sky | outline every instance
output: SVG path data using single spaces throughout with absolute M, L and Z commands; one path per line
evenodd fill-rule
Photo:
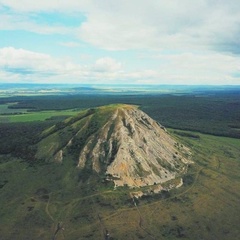
M 239 0 L 131 0 L 4 0 L 0 0 L 0 83 L 26 83 L 101 84 L 135 84 L 142 85 L 146 84 L 201 85 L 240 85 L 240 4 Z

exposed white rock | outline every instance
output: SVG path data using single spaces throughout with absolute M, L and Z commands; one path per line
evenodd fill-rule
M 64 156 L 75 158 L 78 154 L 77 162 L 78 168 L 83 169 L 87 167 L 100 174 L 106 174 L 107 179 L 114 181 L 116 187 L 126 185 L 133 188 L 135 187 L 152 186 L 153 192 L 159 192 L 163 183 L 185 174 L 188 168 L 188 164 L 192 163 L 189 158 L 191 154 L 188 148 L 177 142 L 171 137 L 163 126 L 152 119 L 146 114 L 134 106 L 121 104 L 117 105 L 111 105 L 85 111 L 85 115 L 81 113 L 65 122 L 66 127 L 62 129 L 51 128 L 47 133 L 53 132 L 39 142 L 36 157 L 48 161 L 55 161 L 60 162 L 64 161 Z
M 178 148 L 176 143 L 166 131 L 163 127 L 144 113 L 135 107 L 126 105 L 122 105 L 118 107 L 108 122 L 95 134 L 91 136 L 79 156 L 79 167 L 83 169 L 88 158 L 92 161 L 92 169 L 98 172 L 102 171 L 101 164 L 107 166 L 106 174 L 114 177 L 113 180 L 116 186 L 122 186 L 127 185 L 131 187 L 137 187 L 157 184 L 165 182 L 174 178 L 180 173 L 184 171 L 185 167 L 190 161 L 185 156 L 189 151 L 186 147 Z
M 183 179 L 181 177 L 180 182 L 176 187 L 177 188 L 181 187 L 183 184 Z
M 63 159 L 63 151 L 61 150 L 59 151 L 55 154 L 54 160 L 57 162 L 60 162 L 61 163 Z

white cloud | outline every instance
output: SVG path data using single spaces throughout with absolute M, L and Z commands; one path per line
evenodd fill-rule
M 60 42 L 59 45 L 66 47 L 73 48 L 81 46 L 80 45 L 80 43 L 76 42 Z
M 7 67 L 24 67 L 26 63 L 31 66 L 32 65 L 33 66 L 38 62 L 40 61 L 44 63 L 47 59 L 51 58 L 49 56 L 45 54 L 37 53 L 21 49 L 16 50 L 15 48 L 11 47 L 5 47 L 7 48 L 0 49 L 0 66 Z
M 75 11 L 78 9 L 85 8 L 91 0 L 67 0 L 69 1 L 63 0 L 50 0 L 52 1 L 46 0 L 34 0 L 36 1 L 28 0 L 23 0 L 19 1 L 13 0 L 0 0 L 0 4 L 11 8 L 16 11 L 27 12 L 48 11 Z
M 53 25 L 53 26 L 45 24 L 40 24 L 31 19 L 31 17 L 22 13 L 10 13 L 6 14 L 0 14 L 0 30 L 23 30 L 36 33 L 43 34 L 57 34 L 55 33 L 61 34 L 65 34 L 70 35 L 68 34 L 73 34 L 75 30 L 73 27 L 69 27 L 61 25 Z
M 0 77 L 5 81 L 17 81 L 28 82 L 30 81 L 37 82 L 45 81 L 50 82 L 61 82 L 68 81 L 69 83 L 73 82 L 86 83 L 92 81 L 99 83 L 108 80 L 116 80 L 119 76 L 119 72 L 121 68 L 121 63 L 116 61 L 117 60 L 107 57 L 98 59 L 95 64 L 84 66 L 76 64 L 69 60 L 63 59 L 59 59 L 54 58 L 49 55 L 30 51 L 23 49 L 16 49 L 12 47 L 8 47 L 0 49 Z
M 121 63 L 116 61 L 116 60 L 109 57 L 104 57 L 106 58 L 101 58 L 96 61 L 94 68 L 95 71 L 100 72 L 115 72 L 121 70 L 122 65 Z
M 157 68 L 150 70 L 134 71 L 136 72 L 127 73 L 125 77 L 133 80 L 137 83 L 142 84 L 188 84 L 199 85 L 203 84 L 207 85 L 211 84 L 216 85 L 228 84 L 231 85 L 240 85 L 240 58 L 233 55 L 228 55 L 217 53 L 211 52 L 213 53 L 207 53 L 197 54 L 189 53 L 153 56 L 152 58 L 159 63 Z
M 8 81 L 17 81 L 22 79 L 28 81 L 42 81 L 46 80 L 54 82 L 68 81 L 73 82 L 86 82 L 91 81 L 99 83 L 124 81 L 128 83 L 181 84 L 239 84 L 240 62 L 239 56 L 240 50 L 239 40 L 240 36 L 240 7 L 239 0 L 201 0 L 193 2 L 192 0 L 163 0 L 159 1 L 153 0 L 121 0 L 117 1 L 107 0 L 40 0 L 24 0 L 20 1 L 12 0 L 0 0 L 0 30 L 23 30 L 43 34 L 62 34 L 68 37 L 60 39 L 56 44 L 70 48 L 77 47 L 78 52 L 72 55 L 76 59 L 79 55 L 79 62 L 86 60 L 86 65 L 77 64 L 72 61 L 69 52 L 69 59 L 55 58 L 49 55 L 15 48 L 6 48 L 0 49 L 0 79 L 11 79 Z M 78 25 L 74 24 L 69 26 L 62 21 L 44 23 L 33 18 L 44 13 L 50 14 L 55 12 L 68 16 L 72 14 L 79 17 Z M 147 62 L 149 53 L 155 55 L 153 64 L 153 58 L 149 58 L 149 63 L 145 65 L 140 64 L 141 60 L 131 54 L 131 63 L 128 59 L 128 50 L 135 50 L 130 53 L 147 54 L 143 61 Z M 118 50 L 125 50 L 123 55 L 118 54 Z M 132 66 L 122 65 L 122 61 Z M 126 60 L 122 60 L 122 56 L 126 56 Z M 81 40 L 77 43 L 76 36 Z M 82 41 L 88 43 L 83 46 Z M 107 54 L 109 49 L 112 54 Z M 99 50 L 99 48 L 107 50 L 106 51 Z M 118 60 L 121 55 L 121 62 Z
M 240 59 L 233 55 L 228 55 L 217 53 L 194 54 L 190 53 L 180 54 L 162 55 L 152 56 L 153 60 L 159 62 L 158 66 L 154 69 L 140 69 L 132 71 L 126 71 L 120 62 L 112 58 L 108 57 L 101 58 L 96 60 L 95 64 L 83 65 L 76 64 L 69 60 L 63 59 L 56 59 L 49 55 L 25 50 L 9 47 L 0 49 L 0 78 L 7 82 L 46 82 L 59 83 L 63 82 L 76 83 L 110 83 L 167 84 L 240 84 Z
M 201 0 L 197 1 L 187 0 L 163 0 L 159 1 L 153 0 L 123 0 L 119 1 L 103 0 L 71 0 L 67 1 L 63 0 L 38 0 L 34 1 L 30 0 L 24 0 L 20 1 L 12 0 L 0 0 L 0 4 L 11 8 L 11 11 L 1 15 L 2 29 L 21 29 L 43 33 L 77 34 L 79 38 L 98 47 L 110 50 L 135 49 L 178 49 L 186 51 L 192 49 L 219 49 L 229 51 L 237 51 L 238 40 L 240 36 L 239 30 L 240 20 L 240 5 L 238 0 L 225 1 L 221 0 Z M 38 24 L 28 17 L 24 17 L 26 13 L 57 12 L 64 14 L 77 13 L 81 16 L 85 15 L 86 19 L 83 23 L 79 23 L 79 28 L 64 28 L 64 26 L 43 26 Z
M 116 1 L 118 2 L 103 1 L 95 8 L 93 8 L 89 11 L 87 21 L 81 25 L 79 33 L 80 38 L 97 46 L 102 48 L 111 50 L 132 49 L 179 49 L 183 50 L 198 49 L 206 49 L 215 47 L 216 44 L 221 46 L 222 49 L 234 41 L 234 35 L 239 34 L 240 14 L 240 6 L 237 1 L 223 2 L 225 1 L 212 1 L 204 0 L 200 1 L 178 0 L 166 1 L 168 0 L 157 1 L 153 0 L 145 1 L 134 0 L 130 1 Z
M 3 79 L 4 75 L 7 80 L 7 76 L 11 76 L 10 79 L 14 78 L 16 80 L 24 82 L 28 82 L 30 81 L 37 82 L 45 81 L 53 81 L 51 80 L 57 81 L 57 77 L 60 77 L 59 81 L 63 80 L 62 76 L 63 77 L 68 75 L 71 76 L 71 72 L 76 73 L 74 72 L 79 72 L 83 71 L 82 67 L 71 62 L 67 61 L 64 59 L 56 59 L 47 54 L 44 54 L 30 51 L 23 49 L 16 49 L 12 47 L 8 47 L 0 49 L 0 69 Z

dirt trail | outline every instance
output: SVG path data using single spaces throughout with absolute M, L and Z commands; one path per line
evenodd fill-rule
M 51 192 L 49 195 L 49 198 L 45 208 L 45 211 L 46 213 L 53 222 L 55 222 L 54 218 L 53 217 L 50 213 L 49 211 L 49 207 L 51 195 Z

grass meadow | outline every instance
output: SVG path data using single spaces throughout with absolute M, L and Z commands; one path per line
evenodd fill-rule
M 14 112 L 14 114 L 4 115 L 0 115 L 0 123 L 11 123 L 24 122 L 43 121 L 56 117 L 63 116 L 68 117 L 76 114 L 76 111 L 72 110 L 61 110 L 59 111 L 46 111 L 28 112 L 24 112 L 18 113 Z
M 190 131 L 186 136 L 174 135 L 177 140 L 191 147 L 192 151 L 194 164 L 190 165 L 187 175 L 183 178 L 184 184 L 181 188 L 173 190 L 164 195 L 159 194 L 142 198 L 135 205 L 130 196 L 131 189 L 123 188 L 113 190 L 112 184 L 99 183 L 99 179 L 94 177 L 88 182 L 79 182 L 77 177 L 78 173 L 71 159 L 60 165 L 50 163 L 42 166 L 30 167 L 24 162 L 15 159 L 2 159 L 1 170 L 1 193 L 0 204 L 5 207 L 1 209 L 1 216 L 0 230 L 4 239 L 52 239 L 58 223 L 62 222 L 65 230 L 58 232 L 56 239 L 104 239 L 106 230 L 110 233 L 111 239 L 193 239 L 238 239 L 240 232 L 239 228 L 240 194 L 240 148 L 240 140 L 230 138 L 207 135 L 198 133 L 199 138 L 192 138 Z

